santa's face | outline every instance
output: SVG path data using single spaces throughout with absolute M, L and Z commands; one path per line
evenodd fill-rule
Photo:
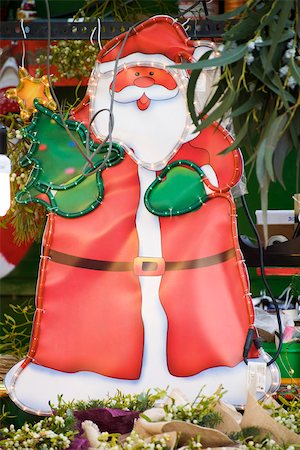
M 109 109 L 113 98 L 113 113 L 114 125 L 112 135 L 114 141 L 119 142 L 136 162 L 149 169 L 158 170 L 163 168 L 181 145 L 187 138 L 191 124 L 186 102 L 187 78 L 183 71 L 169 70 L 158 64 L 154 66 L 147 63 L 120 67 L 114 80 L 113 71 L 101 73 L 98 67 L 95 72 L 94 79 L 90 84 L 91 106 L 91 116 L 101 109 Z M 104 111 L 95 118 L 93 129 L 96 135 L 103 139 L 108 135 L 109 123 L 109 111 Z M 93 93 L 93 82 L 95 87 Z

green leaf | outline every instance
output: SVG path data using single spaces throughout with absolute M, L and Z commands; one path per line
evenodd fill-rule
M 138 416 L 140 417 L 147 421 L 148 422 L 150 422 L 151 424 L 152 421 L 148 416 L 142 413 Z
M 289 133 L 287 129 L 286 131 L 280 139 L 278 143 L 274 152 L 273 164 L 275 177 L 281 184 L 284 188 L 284 184 L 282 175 L 284 163 L 287 156 L 291 150 L 292 148 L 291 138 Z
M 196 70 L 192 71 L 188 84 L 187 95 L 187 99 L 189 111 L 193 122 L 196 126 L 198 124 L 198 120 L 197 115 L 195 108 L 194 102 L 196 85 L 199 77 L 202 71 L 202 69 L 198 70 Z M 203 54 L 200 60 L 207 60 L 212 52 L 212 50 Z
M 291 72 L 291 74 L 294 78 L 298 85 L 300 86 L 300 69 L 295 63 L 295 62 L 294 58 L 291 58 L 289 63 L 289 67 Z
M 290 134 L 292 140 L 293 146 L 295 150 L 298 150 L 300 145 L 298 133 L 299 133 L 299 123 L 298 123 L 293 120 L 292 120 L 289 126 Z
M 264 177 L 263 184 L 262 184 L 260 193 L 261 195 L 261 205 L 263 222 L 263 226 L 264 240 L 266 244 L 268 240 L 268 230 L 267 219 L 268 201 L 268 197 L 269 187 L 270 181 L 267 174 L 265 173 Z
M 254 108 L 259 102 L 261 97 L 260 96 L 258 93 L 252 93 L 250 97 L 246 102 L 242 104 L 232 111 L 231 116 L 233 118 L 243 114 L 246 113 Z M 237 105 L 241 102 L 237 101 Z
M 286 27 L 286 23 L 288 19 L 291 12 L 291 8 L 293 7 L 294 3 L 295 2 L 289 1 L 287 2 L 281 2 L 281 9 L 280 11 L 278 20 L 274 29 L 274 33 L 272 33 L 271 38 L 272 38 L 272 42 L 268 55 L 268 60 L 271 65 L 273 55 L 281 37 L 285 27 Z
M 187 63 L 179 65 L 171 66 L 170 67 L 182 69 L 187 69 L 191 70 L 200 69 L 211 67 L 218 67 L 223 66 L 234 63 L 242 58 L 246 54 L 247 50 L 247 45 L 241 45 L 233 49 L 223 51 L 221 56 L 211 59 L 203 61 L 198 61 L 194 63 Z
M 187 101 L 188 107 L 192 121 L 193 121 L 196 127 L 198 123 L 198 117 L 195 108 L 194 100 L 195 96 L 195 90 L 197 82 L 202 70 L 196 70 L 192 72 L 188 82 L 187 95 Z
M 226 154 L 232 151 L 242 144 L 243 142 L 244 137 L 249 133 L 248 120 L 246 120 L 236 136 L 233 143 L 228 147 L 221 152 L 219 153 L 222 154 Z
M 202 119 L 210 110 L 214 108 L 214 107 L 220 100 L 224 94 L 224 93 L 228 87 L 227 82 L 223 79 L 219 80 L 217 88 L 213 95 L 206 105 L 204 107 L 201 113 L 199 114 L 198 119 Z
M 261 65 L 258 63 L 254 63 L 249 66 L 249 68 L 250 72 L 257 78 L 266 86 L 277 95 L 280 95 L 281 93 L 278 87 L 274 85 L 272 81 L 266 77 L 262 71 Z M 287 91 L 285 91 L 285 99 L 293 104 L 295 101 L 294 97 Z
M 284 104 L 285 109 L 288 111 L 290 107 L 289 101 L 289 99 L 292 99 L 292 101 L 290 100 L 291 103 L 295 104 L 296 100 L 283 86 L 282 82 L 278 74 L 274 72 L 273 77 L 273 83 L 278 87 L 279 91 L 279 95 L 282 100 Z
M 266 169 L 265 164 L 265 159 L 266 139 L 262 138 L 258 146 L 256 160 L 256 173 L 259 184 L 261 189 L 263 188 L 265 180 Z
M 283 131 L 285 125 L 288 119 L 287 113 L 285 113 L 277 117 L 273 120 L 273 114 L 271 117 L 271 123 L 269 128 L 268 126 L 268 131 L 266 134 L 266 142 L 265 157 L 266 169 L 271 180 L 275 181 L 274 171 L 273 166 L 273 155 Z
M 251 39 L 256 32 L 259 26 L 263 12 L 262 9 L 259 14 L 257 12 L 249 10 L 249 13 L 242 18 L 242 20 L 238 21 L 237 24 L 230 28 L 230 30 L 223 34 L 224 41 L 228 40 L 235 41 L 240 41 L 245 39 L 247 41 Z
M 261 60 L 264 71 L 264 75 L 271 73 L 269 72 L 274 72 L 274 69 L 272 65 L 268 59 L 268 50 L 266 47 L 262 47 L 260 51 L 260 60 Z
M 258 29 L 261 30 L 268 25 L 273 23 L 275 19 L 274 16 L 277 14 L 281 7 L 280 1 L 272 1 L 272 4 L 270 5 L 266 5 L 269 6 L 271 8 L 269 12 L 268 10 L 268 14 L 264 14 L 264 16 L 260 22 L 260 25 Z
M 278 40 L 278 44 L 289 40 L 293 38 L 294 34 L 293 30 L 287 30 L 280 36 Z M 272 44 L 273 40 L 274 39 L 266 39 L 262 42 L 257 44 L 257 47 L 262 47 L 269 46 Z
M 234 90 L 228 89 L 228 90 L 223 97 L 222 101 L 218 107 L 212 111 L 212 112 L 201 124 L 196 127 L 196 131 L 200 131 L 206 128 L 214 122 L 219 119 L 223 117 L 230 109 L 236 97 L 236 93 Z
M 235 8 L 235 9 L 230 11 L 223 14 L 215 15 L 210 15 L 209 18 L 210 20 L 217 21 L 225 21 L 229 19 L 231 19 L 239 15 L 245 10 L 246 6 L 245 4 Z

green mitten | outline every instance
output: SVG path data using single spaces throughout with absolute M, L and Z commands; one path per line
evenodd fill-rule
M 145 207 L 152 213 L 159 216 L 171 216 L 184 214 L 199 209 L 202 205 L 208 199 L 202 179 L 204 174 L 200 167 L 190 161 L 184 160 L 179 160 L 168 165 L 160 174 L 147 190 L 145 194 Z

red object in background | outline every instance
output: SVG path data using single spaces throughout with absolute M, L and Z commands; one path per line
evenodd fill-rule
M 0 114 L 5 115 L 9 113 L 9 112 L 14 113 L 19 113 L 20 109 L 18 104 L 16 100 L 10 99 L 6 96 L 6 90 L 10 88 L 9 87 L 0 89 Z
M 20 262 L 24 257 L 29 249 L 32 243 L 32 241 L 18 245 L 14 241 L 14 229 L 12 225 L 8 224 L 6 228 L 0 228 L 0 279 L 4 277 L 10 273 Z
M 270 267 L 264 269 L 266 277 L 267 276 L 292 276 L 298 274 L 300 274 L 300 268 L 284 267 Z M 256 271 L 259 276 L 261 276 L 261 269 L 259 268 L 258 267 Z
M 47 73 L 46 64 L 40 66 L 40 65 L 36 63 L 36 59 L 41 53 L 45 53 L 48 43 L 44 40 L 25 40 L 25 66 L 31 76 L 36 77 L 36 69 L 42 67 L 45 75 Z M 21 65 L 22 55 L 23 50 L 22 47 L 22 41 L 14 42 L 7 40 L 2 40 L 0 44 L 0 48 L 4 50 L 9 48 L 9 56 L 15 57 L 19 65 Z M 87 86 L 89 78 L 85 77 L 79 80 L 75 78 L 68 78 L 64 77 L 53 83 L 56 87 L 69 86 L 77 86 L 81 80 L 81 86 Z M 59 74 L 55 66 L 51 65 L 50 68 L 50 74 L 58 77 Z

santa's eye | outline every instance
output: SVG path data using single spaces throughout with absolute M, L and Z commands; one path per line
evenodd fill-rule
M 149 75 L 153 76 L 155 74 L 153 73 L 155 72 L 151 71 L 150 70 Z
M 139 72 L 135 72 L 135 76 L 139 76 L 141 74 Z

